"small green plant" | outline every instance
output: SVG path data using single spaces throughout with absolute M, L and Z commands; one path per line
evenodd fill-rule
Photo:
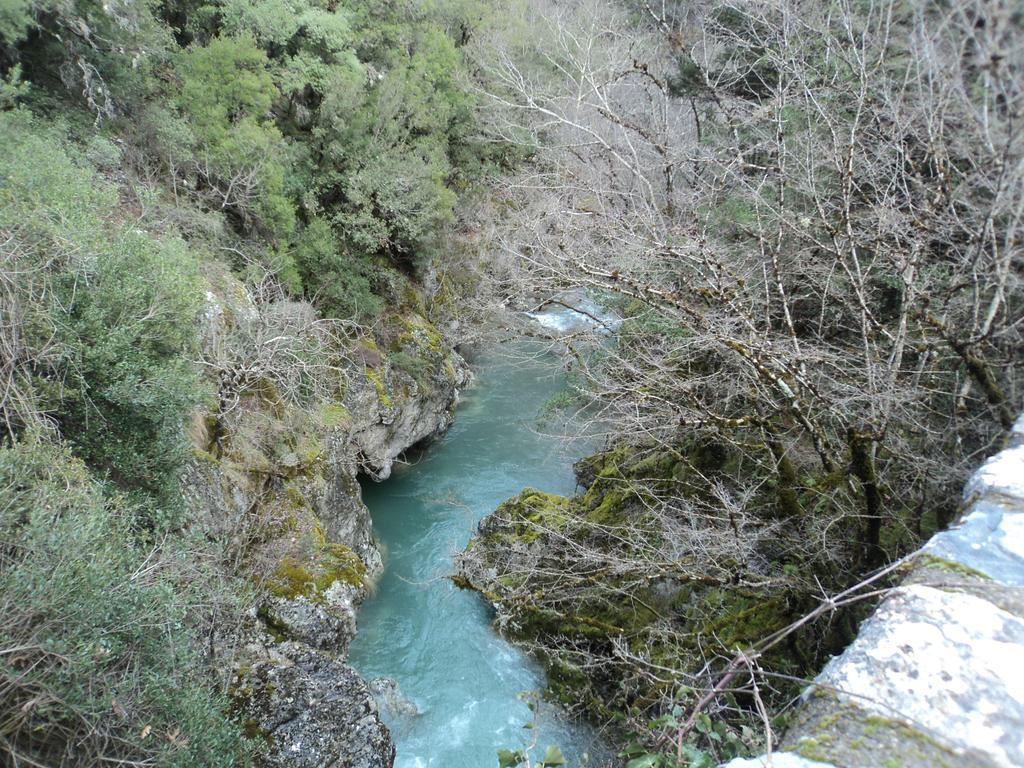
M 720 763 L 752 752 L 747 742 L 753 741 L 753 733 L 744 727 L 743 737 L 736 730 L 723 720 L 715 720 L 702 711 L 686 724 L 680 720 L 684 713 L 684 708 L 677 704 L 671 711 L 648 722 L 650 733 L 668 734 L 670 738 L 665 740 L 666 746 L 659 750 L 653 750 L 639 735 L 628 741 L 619 756 L 626 760 L 625 768 L 712 768 Z
M 499 768 L 514 768 L 521 765 L 530 766 L 528 751 L 522 750 L 514 750 L 502 749 L 497 752 Z M 540 760 L 533 764 L 533 768 L 549 768 L 568 765 L 559 746 L 548 746 Z

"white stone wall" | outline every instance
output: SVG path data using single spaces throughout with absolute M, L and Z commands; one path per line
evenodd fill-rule
M 849 648 L 827 665 L 805 695 L 797 721 L 787 734 L 780 753 L 727 763 L 727 768 L 939 768 L 1019 768 L 1024 766 L 1024 415 L 1017 422 L 1005 450 L 988 460 L 971 478 L 964 491 L 965 510 L 958 524 L 932 538 L 919 552 L 905 582 L 887 595 Z

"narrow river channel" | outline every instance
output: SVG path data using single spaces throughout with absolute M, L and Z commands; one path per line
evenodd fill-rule
M 363 494 L 385 554 L 385 570 L 377 589 L 360 610 L 358 635 L 351 648 L 350 662 L 367 680 L 383 676 L 397 681 L 403 694 L 418 710 L 418 714 L 383 712 L 397 745 L 397 768 L 494 768 L 497 748 L 523 748 L 536 738 L 535 763 L 549 744 L 560 744 L 571 766 L 579 765 L 581 754 L 597 749 L 592 731 L 584 725 L 565 722 L 552 707 L 542 707 L 537 730 L 523 727 L 534 717 L 519 693 L 544 689 L 544 674 L 534 661 L 493 631 L 491 610 L 480 595 L 455 588 L 445 577 L 452 572 L 452 555 L 469 541 L 479 520 L 505 499 L 529 485 L 550 492 L 573 493 L 572 462 L 586 451 L 586 446 L 537 433 L 537 416 L 546 402 L 565 387 L 560 360 L 546 353 L 530 357 L 527 342 L 516 342 L 512 348 L 488 352 L 473 360 L 478 383 L 465 393 L 451 430 L 382 484 L 365 484 Z

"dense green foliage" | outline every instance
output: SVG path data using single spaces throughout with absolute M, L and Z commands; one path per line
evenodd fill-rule
M 122 501 L 107 497 L 92 480 L 84 466 L 59 447 L 22 443 L 0 450 L 0 649 L 0 758 L 6 765 L 29 764 L 91 766 L 126 760 L 148 760 L 163 766 L 236 766 L 249 751 L 237 728 L 223 717 L 224 702 L 208 688 L 201 674 L 187 623 L 196 597 L 180 586 L 188 556 L 169 547 L 157 554 L 133 543 L 131 509 Z
M 260 367 L 256 381 L 237 379 L 243 387 L 308 378 L 322 369 L 289 346 L 294 371 L 261 337 L 235 334 L 214 364 L 199 344 L 207 296 L 226 263 L 262 302 L 310 298 L 324 318 L 387 324 L 386 314 L 421 300 L 409 283 L 437 267 L 460 193 L 488 171 L 489 151 L 474 142 L 473 114 L 461 49 L 484 19 L 476 2 L 323 3 L 316 0 L 245 0 L 118 3 L 0 0 L 0 449 L 0 762 L 22 764 L 245 765 L 251 750 L 230 718 L 213 660 L 213 610 L 221 623 L 238 621 L 236 601 L 250 574 L 235 571 L 246 552 L 221 539 L 196 544 L 180 481 L 189 450 L 184 427 L 189 415 L 218 401 L 216 364 Z M 398 351 L 394 365 L 423 375 L 425 363 L 412 352 Z M 336 354 L 342 332 L 315 339 Z M 338 387 L 333 369 L 321 389 Z
M 20 100 L 49 115 L 68 115 L 87 132 L 83 107 L 130 142 L 128 157 L 140 172 L 160 178 L 176 195 L 226 220 L 236 266 L 244 270 L 257 264 L 274 272 L 288 289 L 315 297 L 327 312 L 346 317 L 371 318 L 382 306 L 371 294 L 385 292 L 388 282 L 369 278 L 391 268 L 411 272 L 430 266 L 447 227 L 453 223 L 457 192 L 487 171 L 494 150 L 474 139 L 473 100 L 462 83 L 464 68 L 461 47 L 484 21 L 484 7 L 475 3 L 291 3 L 232 0 L 223 3 L 114 6 L 83 3 L 57 5 L 11 3 L 0 15 L 0 70 L 11 82 L 19 70 L 33 86 Z
M 201 296 L 196 261 L 178 237 L 158 239 L 114 217 L 118 193 L 64 147 L 58 135 L 20 113 L 0 114 L 0 229 L 10 235 L 7 246 L 17 259 L 20 275 L 11 287 L 9 310 L 24 330 L 16 339 L 18 394 L 8 421 L 28 426 L 36 416 L 56 427 L 99 477 L 110 479 L 146 507 L 149 518 L 174 511 L 178 469 L 184 456 L 181 415 L 196 400 L 198 387 L 191 363 L 195 351 L 194 326 Z
M 266 235 L 270 245 L 287 242 L 294 230 L 295 216 L 292 204 L 284 195 L 284 168 L 279 158 L 285 150 L 280 133 L 270 118 L 270 108 L 279 94 L 267 69 L 267 57 L 247 33 L 236 37 L 216 37 L 205 47 L 190 47 L 178 56 L 175 69 L 182 80 L 177 102 L 191 129 L 195 140 L 194 163 L 199 181 L 207 187 L 213 202 L 236 217 L 242 227 L 257 230 Z
M 162 549 L 150 551 L 143 542 L 182 519 L 178 478 L 185 455 L 182 415 L 196 403 L 200 390 L 192 363 L 201 287 L 195 259 L 177 236 L 157 238 L 123 218 L 116 189 L 96 175 L 87 156 L 109 155 L 113 145 L 95 142 L 82 151 L 20 111 L 0 114 L 0 223 L 5 249 L 4 314 L 6 318 L 3 415 L 7 432 L 0 451 L 0 572 L 2 668 L 0 672 L 0 753 L 6 760 L 83 765 L 147 757 L 168 765 L 235 765 L 247 752 L 234 726 L 225 719 L 226 702 L 208 686 L 209 674 L 198 664 L 192 627 L 198 624 L 203 597 L 186 588 L 191 581 L 178 566 L 195 558 L 180 552 L 184 539 L 167 539 Z

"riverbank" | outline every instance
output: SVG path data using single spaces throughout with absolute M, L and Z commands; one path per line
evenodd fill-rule
M 189 432 L 194 452 L 186 470 L 185 484 L 193 530 L 224 543 L 233 562 L 227 564 L 255 584 L 255 600 L 240 621 L 211 639 L 210 652 L 233 669 L 229 690 L 236 714 L 247 735 L 258 741 L 257 764 L 268 766 L 313 766 L 344 760 L 352 765 L 387 768 L 394 760 L 394 748 L 367 685 L 345 661 L 349 645 L 356 632 L 356 609 L 381 571 L 382 562 L 357 477 L 387 478 L 402 451 L 447 429 L 461 388 L 471 380 L 468 367 L 435 327 L 411 303 L 374 334 L 340 338 L 303 302 L 260 304 L 227 272 L 210 272 L 201 335 L 204 360 L 219 398 L 208 410 L 194 414 Z M 304 358 L 304 369 L 295 370 L 280 361 Z M 264 359 L 274 353 L 278 357 L 276 368 Z

